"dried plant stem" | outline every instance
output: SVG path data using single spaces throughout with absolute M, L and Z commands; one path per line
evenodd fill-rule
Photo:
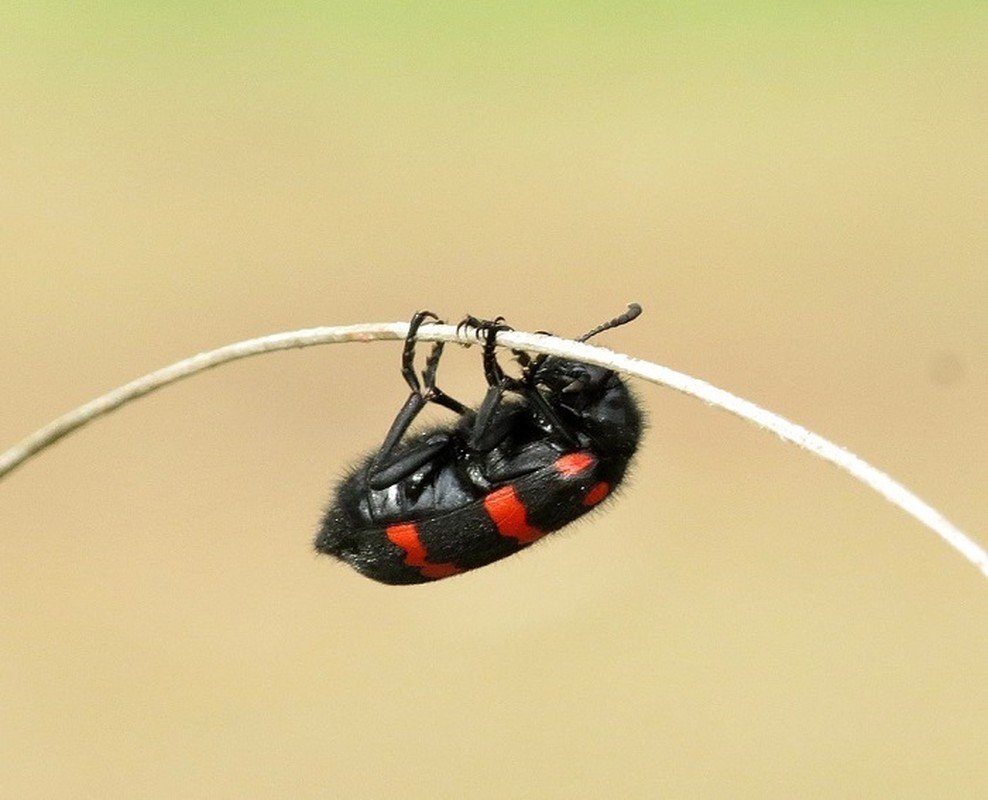
M 951 546 L 988 578 L 988 552 L 936 510 L 889 476 L 853 454 L 816 434 L 752 403 L 702 381 L 659 365 L 612 352 L 602 348 L 549 336 L 512 331 L 498 334 L 498 344 L 531 352 L 548 353 L 603 366 L 684 392 L 750 421 L 833 463 L 870 487 L 943 538 Z M 229 345 L 188 358 L 137 379 L 83 405 L 58 418 L 0 455 L 0 478 L 66 435 L 99 417 L 160 388 L 213 367 L 246 357 L 274 351 L 347 341 L 403 340 L 407 331 L 407 323 L 383 323 L 308 329 L 265 336 Z M 424 341 L 475 342 L 468 331 L 461 334 L 451 325 L 423 325 L 418 336 Z

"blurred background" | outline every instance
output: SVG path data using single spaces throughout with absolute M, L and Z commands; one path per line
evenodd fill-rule
M 988 446 L 988 95 L 988 20 L 982 3 L 301 3 L 275 11 L 266 3 L 13 3 L 0 9 L 0 361 L 3 390 L 0 449 L 111 387 L 201 350 L 266 333 L 318 325 L 404 320 L 423 306 L 448 317 L 505 315 L 515 327 L 576 335 L 639 300 L 646 314 L 598 343 L 688 372 L 758 402 L 839 442 L 893 475 L 986 543 Z M 394 342 L 279 353 L 223 367 L 137 402 L 65 440 L 0 483 L 0 796 L 14 798 L 988 797 L 988 584 L 934 535 L 834 468 L 695 400 L 640 384 L 651 424 L 629 485 L 609 508 L 517 557 L 435 585 L 391 589 L 311 552 L 311 539 L 333 484 L 353 459 L 378 445 L 405 395 Z M 442 385 L 457 398 L 480 400 L 483 388 L 476 350 L 448 349 Z

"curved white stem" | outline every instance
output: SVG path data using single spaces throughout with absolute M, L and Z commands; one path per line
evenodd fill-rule
M 526 351 L 552 354 L 603 366 L 684 392 L 750 421 L 833 463 L 870 487 L 940 536 L 988 578 L 988 552 L 935 509 L 889 476 L 843 448 L 806 429 L 756 405 L 700 380 L 659 365 L 612 352 L 602 348 L 549 336 L 510 331 L 498 334 L 498 344 Z M 380 323 L 307 329 L 255 338 L 196 355 L 146 375 L 91 401 L 56 419 L 0 455 L 0 478 L 66 435 L 99 417 L 160 388 L 213 367 L 261 353 L 347 341 L 403 340 L 407 332 L 407 323 Z M 469 331 L 458 333 L 456 327 L 448 325 L 422 325 L 417 337 L 425 341 L 476 342 Z

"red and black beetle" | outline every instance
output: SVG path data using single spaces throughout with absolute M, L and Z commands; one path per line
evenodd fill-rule
M 402 353 L 402 375 L 412 390 L 378 452 L 364 460 L 338 486 L 315 541 L 316 549 L 346 562 L 365 576 L 387 584 L 425 583 L 486 565 L 512 554 L 583 515 L 609 496 L 621 481 L 639 442 L 643 426 L 642 413 L 628 387 L 614 371 L 555 356 L 515 354 L 522 368 L 520 379 L 505 375 L 494 354 L 497 332 L 509 329 L 500 318 L 492 321 L 468 317 L 460 326 L 473 327 L 484 342 L 483 365 L 489 391 L 475 410 L 446 395 L 435 384 L 443 343 L 434 344 L 419 382 L 414 366 L 416 334 L 423 321 L 437 316 L 424 310 L 413 315 Z M 407 434 L 414 417 L 431 401 L 458 414 L 456 423 Z M 634 320 L 641 312 L 640 306 L 632 303 L 625 313 L 585 333 L 579 341 Z

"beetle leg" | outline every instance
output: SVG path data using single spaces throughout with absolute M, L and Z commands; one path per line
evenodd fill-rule
M 496 337 L 499 332 L 512 330 L 509 326 L 505 325 L 501 316 L 494 320 L 483 323 L 481 329 L 484 335 L 483 364 L 486 379 L 490 388 L 503 387 L 502 392 L 509 387 L 513 379 L 507 378 L 496 358 Z
M 403 347 L 401 373 L 413 393 L 421 393 L 421 387 L 414 368 L 415 351 L 417 342 L 416 337 L 419 328 L 425 319 L 432 319 L 439 322 L 439 317 L 430 311 L 422 310 L 416 312 L 411 319 Z M 433 354 L 429 357 L 438 360 L 442 347 L 438 346 L 438 353 L 435 352 L 437 348 L 433 347 Z
M 426 363 L 426 367 L 422 374 L 425 389 L 424 396 L 426 401 L 435 403 L 461 415 L 468 413 L 469 409 L 462 403 L 449 396 L 436 386 L 436 374 L 440 358 L 445 344 L 440 342 L 434 345 Z
M 502 383 L 506 377 L 496 358 L 496 337 L 499 332 L 514 330 L 504 323 L 504 318 L 500 316 L 492 320 L 485 320 L 469 315 L 461 321 L 457 327 L 458 332 L 462 333 L 463 329 L 473 328 L 476 338 L 483 341 L 483 367 L 488 386 L 492 388 Z
M 374 490 L 386 489 L 406 478 L 431 461 L 440 452 L 449 446 L 450 437 L 446 434 L 438 433 L 431 436 L 425 441 L 405 451 L 398 456 L 389 460 L 378 455 L 374 460 L 368 472 L 368 486 Z
M 393 452 L 419 413 L 430 401 L 462 415 L 469 411 L 466 406 L 443 392 L 435 385 L 438 366 L 443 350 L 443 343 L 436 343 L 430 353 L 420 382 L 414 367 L 417 330 L 426 319 L 439 320 L 433 312 L 419 310 L 411 319 L 402 354 L 401 373 L 412 391 L 395 418 L 381 447 L 369 465 L 369 484 L 376 489 L 385 488 L 412 473 L 448 444 L 448 437 L 431 437 L 425 444 L 397 457 L 393 457 Z
M 477 410 L 475 420 L 470 432 L 468 443 L 470 448 L 475 451 L 484 452 L 491 450 L 505 438 L 511 427 L 508 423 L 496 426 L 492 423 L 498 418 L 495 414 L 503 399 L 507 387 L 503 381 L 499 384 L 490 386 L 483 401 Z
M 483 367 L 489 390 L 476 413 L 476 418 L 469 437 L 469 446 L 476 451 L 485 452 L 492 449 L 503 440 L 510 430 L 512 424 L 510 418 L 495 413 L 500 406 L 506 392 L 522 389 L 523 383 L 505 374 L 496 357 L 496 337 L 499 332 L 513 330 L 503 322 L 503 316 L 487 321 L 469 317 L 461 325 L 466 324 L 477 328 L 478 337 L 482 336 L 484 340 L 483 353 Z

